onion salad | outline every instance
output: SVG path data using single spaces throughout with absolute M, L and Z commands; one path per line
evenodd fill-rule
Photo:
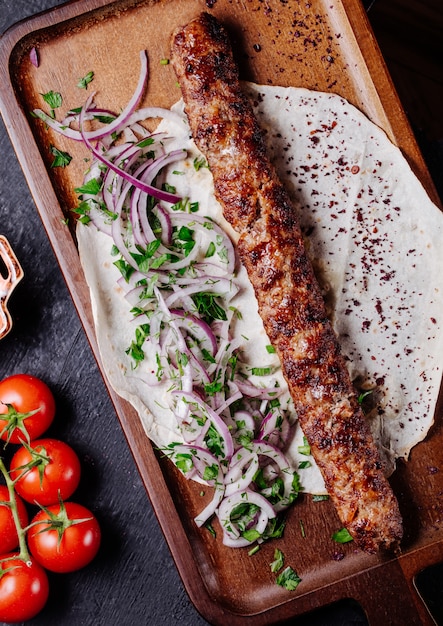
M 76 211 L 81 228 L 96 228 L 108 237 L 113 262 L 119 271 L 118 287 L 131 313 L 133 339 L 127 350 L 128 376 L 137 378 L 139 385 L 154 389 L 167 381 L 169 410 L 173 413 L 180 437 L 162 449 L 184 476 L 212 488 L 204 506 L 195 519 L 197 526 L 210 525 L 216 517 L 223 532 L 223 543 L 232 547 L 249 546 L 280 535 L 284 524 L 280 514 L 296 499 L 301 488 L 298 474 L 284 456 L 294 419 L 272 367 L 246 364 L 242 359 L 243 337 L 233 333 L 233 325 L 240 314 L 232 301 L 242 287 L 237 280 L 239 263 L 230 233 L 207 214 L 207 208 L 176 192 L 171 173 L 177 178 L 187 156 L 186 148 L 172 147 L 174 137 L 158 128 L 153 132 L 147 129 L 146 120 L 167 119 L 189 135 L 186 117 L 177 111 L 153 107 L 138 108 L 148 79 L 147 54 L 142 51 L 140 76 L 133 96 L 122 112 L 118 114 L 96 107 L 93 92 L 80 109 L 71 112 L 60 122 L 38 109 L 33 113 L 52 129 L 75 141 L 82 142 L 90 152 L 91 160 L 82 185 L 76 189 L 80 201 Z M 208 167 L 201 155 L 190 163 L 194 170 Z

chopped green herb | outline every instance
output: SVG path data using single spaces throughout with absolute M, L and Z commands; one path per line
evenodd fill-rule
M 156 362 L 157 366 L 156 377 L 159 382 L 162 379 L 163 375 L 163 367 L 161 361 L 160 356 L 157 352 L 156 357 Z
M 213 480 L 217 478 L 219 469 L 217 465 L 215 464 L 214 464 L 210 466 L 206 466 L 203 475 L 203 479 L 207 481 Z
M 304 435 L 303 440 L 303 445 L 298 447 L 297 449 L 300 454 L 308 456 L 311 454 L 311 450 L 307 439 Z
M 169 59 L 165 58 L 164 58 L 160 60 L 160 65 L 164 65 L 164 66 L 169 64 Z
M 235 523 L 238 527 L 241 533 L 246 532 L 247 529 L 250 523 L 255 517 L 259 509 L 258 506 L 249 502 L 244 502 L 237 505 L 233 510 L 231 514 L 231 521 Z
M 209 258 L 213 256 L 215 254 L 216 248 L 214 242 L 210 242 L 210 243 L 206 252 L 205 257 L 205 258 Z
M 253 367 L 252 369 L 251 367 L 251 372 L 253 375 L 260 376 L 266 376 L 271 374 L 272 372 L 272 368 L 270 367 Z
M 144 360 L 144 353 L 142 347 L 150 331 L 150 327 L 149 324 L 142 324 L 136 328 L 135 333 L 135 340 L 133 340 L 126 352 L 135 361 L 136 365 L 140 362 Z
M 173 194 L 177 193 L 176 192 L 176 187 L 166 182 L 164 184 L 163 182 L 162 188 L 163 190 Z
M 184 473 L 193 470 L 193 459 L 191 454 L 181 453 L 175 454 L 174 461 L 176 467 Z
M 177 236 L 177 238 L 183 241 L 193 241 L 194 231 L 186 226 L 182 226 L 179 230 Z
M 49 92 L 42 94 L 41 94 L 44 100 L 51 108 L 52 109 L 59 108 L 62 104 L 63 100 L 61 95 L 59 92 L 49 91 Z
M 208 165 L 206 159 L 202 156 L 200 157 L 196 157 L 193 162 L 194 169 L 197 171 L 201 169 L 202 168 L 208 167 Z
M 302 461 L 301 463 L 300 461 L 298 468 L 301 469 L 305 469 L 311 467 L 311 462 L 309 461 Z
M 266 530 L 264 534 L 264 539 L 274 539 L 281 538 L 283 534 L 285 526 L 285 522 L 284 519 L 277 516 L 277 517 L 269 520 Z
M 274 561 L 270 564 L 271 572 L 275 573 L 279 571 L 284 565 L 284 555 L 282 551 L 280 549 L 276 548 L 274 552 Z
M 322 494 L 318 495 L 313 495 L 312 497 L 312 501 L 315 502 L 325 501 L 329 500 L 329 496 L 326 494 L 322 495 Z
M 277 408 L 281 406 L 280 400 L 278 398 L 274 398 L 269 401 L 269 406 L 272 410 L 272 408 Z
M 83 201 L 75 208 L 71 210 L 79 216 L 78 221 L 83 224 L 86 225 L 91 221 L 91 219 L 89 215 L 90 211 L 90 205 L 87 201 Z
M 205 442 L 208 448 L 212 454 L 217 457 L 224 457 L 224 447 L 223 440 L 218 430 L 211 425 L 209 428 L 205 438 Z
M 51 168 L 60 167 L 64 168 L 70 164 L 72 157 L 69 153 L 62 151 L 58 149 L 54 146 L 50 144 L 50 151 L 54 158 L 53 162 L 51 164 Z
M 77 86 L 79 88 L 83 89 L 87 89 L 87 87 L 92 81 L 94 77 L 94 72 L 90 71 L 82 78 L 78 81 Z
M 267 346 L 266 344 L 266 349 L 269 354 L 272 354 L 276 352 L 275 347 L 269 344 Z
M 229 310 L 232 311 L 235 316 L 238 320 L 242 320 L 243 319 L 241 311 L 237 308 L 232 306 L 229 306 Z
M 358 397 L 358 403 L 361 405 L 366 398 L 374 392 L 374 389 L 369 389 L 371 390 L 367 390 L 360 393 Z
M 115 116 L 111 115 L 107 115 L 93 114 L 94 119 L 104 124 L 109 124 L 116 119 Z
M 237 440 L 239 444 L 245 448 L 249 448 L 248 447 L 253 439 L 254 439 L 254 435 L 253 431 L 246 431 L 242 433 L 241 432 L 240 436 L 236 436 L 236 440 Z
M 188 355 L 182 353 L 177 350 L 176 353 L 176 360 L 179 372 L 181 377 L 184 375 L 184 368 L 188 365 L 189 359 Z
M 75 193 L 79 195 L 87 194 L 88 195 L 97 195 L 101 188 L 101 184 L 100 180 L 93 178 L 95 179 L 91 179 L 81 186 L 74 189 Z
M 333 534 L 332 538 L 335 542 L 343 544 L 343 543 L 347 543 L 353 541 L 353 539 L 349 532 L 346 528 L 343 528 L 338 531 L 337 531 Z
M 203 348 L 202 351 L 203 359 L 211 363 L 216 363 L 216 360 L 212 355 L 207 349 Z
M 212 396 L 219 392 L 223 390 L 224 384 L 220 381 L 214 381 L 212 382 L 204 385 L 205 392 L 207 395 Z
M 148 137 L 144 139 L 137 143 L 137 147 L 142 148 L 147 147 L 153 144 L 154 143 L 154 139 L 152 137 Z
M 242 534 L 243 537 L 252 543 L 261 537 L 261 533 L 255 529 L 248 529 L 250 530 L 245 530 Z
M 301 582 L 301 578 L 297 574 L 289 565 L 277 576 L 276 583 L 281 586 L 290 591 L 295 590 Z
M 120 259 L 116 261 L 115 260 L 114 264 L 118 269 L 127 282 L 133 273 L 134 272 L 134 268 L 127 263 L 127 262 L 122 259 Z
M 210 522 L 208 521 L 205 525 L 205 527 L 215 539 L 216 536 L 216 534 L 215 530 Z
M 207 323 L 210 323 L 216 319 L 226 321 L 227 317 L 225 310 L 220 306 L 216 300 L 217 296 L 211 293 L 201 292 L 191 296 L 196 307 L 197 311 Z

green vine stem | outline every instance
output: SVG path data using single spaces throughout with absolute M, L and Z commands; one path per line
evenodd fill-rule
M 14 521 L 19 541 L 19 546 L 20 552 L 17 558 L 19 558 L 25 562 L 30 562 L 30 556 L 26 542 L 26 532 L 22 527 L 20 522 L 17 505 L 17 501 L 14 487 L 15 483 L 11 478 L 4 464 L 3 459 L 0 458 L 0 470 L 5 480 L 8 489 L 10 501 L 10 507 Z

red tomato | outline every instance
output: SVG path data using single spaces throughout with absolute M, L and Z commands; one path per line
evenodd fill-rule
M 28 545 L 32 555 L 42 566 L 48 570 L 59 573 L 63 573 L 75 571 L 89 564 L 96 555 L 100 546 L 101 532 L 97 519 L 88 509 L 81 505 L 71 502 L 50 506 L 36 514 L 32 521 L 33 525 L 28 532 Z
M 31 619 L 41 611 L 45 605 L 49 594 L 49 587 L 47 575 L 43 568 L 33 560 L 27 563 L 17 557 L 17 554 L 7 554 L 8 560 L 2 562 L 0 566 L 0 621 L 9 623 L 25 621 Z
M 5 485 L 0 485 L 0 555 L 9 552 L 17 547 L 19 543 L 17 532 L 12 513 L 9 506 L 2 504 L 10 501 L 8 489 Z M 16 500 L 18 513 L 21 527 L 23 528 L 27 526 L 28 522 L 28 513 L 25 505 L 18 495 L 16 494 Z
M 0 415 L 7 416 L 0 419 L 0 438 L 11 443 L 19 443 L 39 437 L 46 431 L 54 419 L 55 411 L 55 401 L 51 391 L 45 383 L 36 377 L 24 374 L 16 374 L 4 379 L 0 383 Z
M 59 500 L 59 496 L 63 500 L 68 499 L 75 491 L 80 481 L 81 467 L 77 454 L 68 444 L 58 440 L 47 438 L 34 440 L 28 445 L 20 447 L 12 458 L 10 466 L 10 475 L 13 480 L 17 480 L 15 487 L 17 493 L 27 502 L 45 505 L 56 504 Z M 24 466 L 29 465 L 33 469 L 25 470 Z

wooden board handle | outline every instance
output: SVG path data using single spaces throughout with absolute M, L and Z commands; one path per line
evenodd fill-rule
M 414 581 L 419 572 L 430 566 L 443 561 L 443 546 L 437 544 L 403 555 L 397 560 L 384 564 L 382 569 L 376 568 L 362 574 L 359 578 L 357 585 L 355 579 L 352 583 L 349 595 L 359 603 L 365 612 L 371 626 L 406 624 L 410 626 L 435 626 L 436 622 L 433 618 L 417 590 Z

